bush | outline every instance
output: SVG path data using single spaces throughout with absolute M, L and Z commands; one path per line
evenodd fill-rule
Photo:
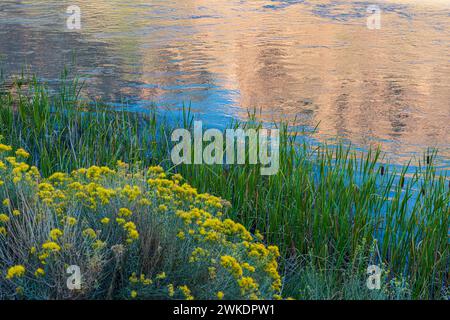
M 78 169 L 70 173 L 57 172 L 46 179 L 41 178 L 38 168 L 26 164 L 28 153 L 22 149 L 14 150 L 9 146 L 0 143 L 0 196 L 2 201 L 0 215 L 0 299 L 120 299 L 125 298 L 148 299 L 262 299 L 278 298 L 282 282 L 277 270 L 278 247 L 272 246 L 266 247 L 240 224 L 223 217 L 230 203 L 208 194 L 200 194 L 183 180 L 179 174 L 167 175 L 160 166 L 150 167 L 147 172 L 119 161 L 114 169 L 96 166 Z M 81 273 L 81 290 L 68 290 L 66 269 L 71 265 L 79 266 Z

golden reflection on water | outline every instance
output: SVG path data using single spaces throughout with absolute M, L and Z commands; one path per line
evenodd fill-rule
M 94 42 L 107 45 L 105 56 L 111 56 L 111 61 L 97 63 L 98 73 L 114 64 L 114 57 L 120 59 L 114 70 L 114 77 L 120 79 L 120 86 L 113 80 L 97 85 L 104 90 L 139 97 L 139 99 L 164 104 L 168 94 L 174 96 L 181 92 L 192 101 L 193 107 L 216 115 L 215 121 L 222 121 L 224 114 L 245 119 L 248 109 L 261 109 L 263 118 L 269 120 L 282 118 L 291 120 L 297 117 L 298 123 L 313 126 L 320 122 L 319 133 L 325 137 L 342 137 L 362 146 L 381 144 L 385 151 L 407 158 L 414 152 L 422 152 L 427 147 L 440 147 L 447 158 L 450 154 L 450 32 L 448 28 L 450 20 L 450 0 L 412 0 L 376 1 L 382 9 L 382 29 L 370 31 L 366 26 L 366 4 L 355 1 L 277 1 L 197 0 L 161 1 L 77 0 L 83 12 L 83 28 L 78 35 L 88 44 Z M 39 17 L 43 10 L 38 1 L 21 1 L 25 4 L 23 15 Z M 70 1 L 42 1 L 47 4 L 51 2 L 63 10 Z

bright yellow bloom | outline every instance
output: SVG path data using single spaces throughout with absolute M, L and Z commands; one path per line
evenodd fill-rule
M 39 268 L 34 272 L 36 273 L 34 273 L 36 277 L 40 277 L 45 275 L 45 271 L 41 268 Z
M 185 285 L 184 286 L 180 286 L 178 287 L 185 297 L 186 300 L 194 300 L 194 298 L 191 293 L 190 289 Z
M 249 277 L 244 277 L 237 281 L 241 289 L 241 294 L 244 295 L 248 294 L 249 293 L 254 293 L 257 289 L 258 291 L 258 285 L 253 278 Z
M 164 169 L 162 167 L 158 166 L 151 166 L 153 167 L 149 167 L 148 172 L 149 175 L 153 174 L 156 175 L 164 172 Z
M 247 263 L 244 263 L 240 266 L 243 266 L 241 267 L 253 273 L 254 271 L 255 273 L 255 267 L 254 267 Z
M 45 243 L 42 246 L 43 249 L 46 250 L 54 252 L 57 252 L 61 250 L 61 247 L 55 242 L 49 241 Z
M 23 149 L 22 148 L 18 148 L 20 149 L 17 149 L 15 153 L 17 155 L 15 156 L 20 156 L 24 158 L 27 158 L 31 155 Z
M 12 149 L 12 147 L 11 146 L 3 145 L 5 144 L 0 144 L 0 152 L 11 151 Z
M 222 300 L 224 296 L 224 293 L 221 291 L 220 290 L 217 294 L 217 298 L 220 300 Z
M 50 231 L 50 237 L 51 239 L 56 241 L 57 240 L 63 235 L 63 232 L 60 230 L 56 228 Z
M 57 172 L 53 174 L 48 178 L 49 181 L 56 182 L 63 182 L 69 179 L 67 175 L 67 174 L 61 172 Z
M 185 238 L 185 233 L 183 231 L 179 231 L 177 235 L 177 236 L 179 239 L 184 240 Z
M 271 245 L 273 246 L 268 246 L 268 248 L 267 248 L 272 255 L 276 258 L 278 258 L 280 255 L 279 250 L 280 249 L 276 246 Z
M 129 185 L 125 185 L 121 192 L 122 195 L 128 198 L 129 201 L 134 201 L 140 194 L 141 196 L 141 191 L 139 187 L 138 186 L 134 186 L 132 187 Z M 131 215 L 131 210 L 129 214 Z
M 109 224 L 110 220 L 110 219 L 106 217 L 102 219 L 101 218 L 100 222 L 105 225 Z
M 6 274 L 6 279 L 12 279 L 16 277 L 22 277 L 25 273 L 25 267 L 22 265 L 17 265 L 8 269 L 7 276 Z
M 14 157 L 6 157 L 5 160 L 10 163 L 10 164 L 14 166 L 17 165 L 16 158 Z
M 112 197 L 116 195 L 116 191 L 106 188 L 99 186 L 97 186 L 94 193 L 93 191 L 92 194 L 96 194 L 100 200 L 102 204 L 109 204 Z
M 116 218 L 116 222 L 120 225 L 122 225 L 126 223 L 126 220 L 122 218 Z
M 129 278 L 130 283 L 134 284 L 137 283 L 138 283 L 139 279 L 137 277 L 135 272 L 133 272 L 131 276 Z
M 49 253 L 47 252 L 43 252 L 45 253 L 40 254 L 38 257 L 41 263 L 45 265 L 46 263 L 45 259 L 46 260 L 49 256 Z
M 137 297 L 138 294 L 137 291 L 133 290 L 133 292 L 132 290 L 130 296 L 131 294 L 131 298 L 133 298 L 133 299 Z
M 139 234 L 137 230 L 136 229 L 136 225 L 132 222 L 131 221 L 124 224 L 123 227 L 127 232 L 128 234 L 128 242 L 130 242 L 139 238 Z
M 130 210 L 126 208 L 120 208 L 119 210 L 119 214 L 117 214 L 121 217 L 128 217 L 132 215 L 132 214 L 131 210 Z
M 99 179 L 101 176 L 105 176 L 109 174 L 114 174 L 115 172 L 109 168 L 108 167 L 104 167 L 92 166 L 85 171 L 86 177 L 90 179 L 95 180 Z M 82 173 L 84 173 L 84 171 L 79 172 Z
M 141 274 L 140 279 L 141 283 L 145 286 L 147 286 L 153 283 L 154 282 L 150 279 L 146 278 L 144 274 Z
M 15 216 L 19 216 L 21 214 L 19 210 L 13 210 L 12 214 Z
M 243 272 L 241 267 L 237 260 L 234 257 L 230 256 L 222 256 L 221 259 L 221 264 L 224 268 L 229 270 L 236 278 L 242 276 Z
M 6 223 L 10 221 L 10 218 L 5 214 L 0 214 L 0 223 Z

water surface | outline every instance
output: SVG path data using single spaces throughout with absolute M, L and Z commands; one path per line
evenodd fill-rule
M 51 82 L 58 78 L 63 66 L 70 63 L 75 51 L 77 71 L 87 80 L 86 92 L 88 96 L 118 103 L 125 99 L 132 110 L 146 111 L 153 102 L 160 108 L 179 109 L 183 102 L 188 103 L 211 125 L 221 126 L 231 118 L 245 119 L 248 109 L 260 109 L 264 120 L 297 119 L 298 124 L 314 127 L 319 122 L 318 135 L 320 139 L 339 137 L 365 148 L 371 145 L 378 145 L 399 163 L 425 151 L 427 147 L 439 147 L 445 168 L 450 166 L 450 0 L 351 1 L 303 0 L 270 1 L 266 0 L 127 0 L 79 0 L 75 1 L 53 0 L 1 0 L 0 5 L 0 58 L 3 69 L 9 74 L 17 72 L 25 65 L 34 73 Z M 82 29 L 74 32 L 66 28 L 66 7 L 76 4 L 82 9 Z M 381 8 L 381 30 L 370 30 L 366 27 L 367 7 L 374 4 Z

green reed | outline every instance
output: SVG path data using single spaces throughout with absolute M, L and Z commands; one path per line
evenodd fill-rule
M 44 176 L 58 170 L 66 171 L 91 165 L 113 165 L 119 160 L 143 165 L 158 164 L 182 174 L 190 184 L 205 192 L 219 196 L 231 202 L 232 208 L 228 215 L 254 231 L 259 230 L 269 243 L 278 245 L 283 253 L 282 266 L 284 270 L 286 294 L 300 297 L 348 298 L 349 293 L 338 292 L 347 286 L 352 293 L 355 285 L 347 285 L 351 277 L 358 275 L 358 290 L 367 293 L 365 269 L 370 264 L 382 265 L 387 281 L 399 279 L 409 284 L 410 298 L 447 298 L 449 289 L 449 190 L 447 177 L 435 171 L 436 152 L 429 151 L 415 168 L 408 165 L 396 170 L 384 160 L 379 150 L 357 152 L 350 146 L 339 144 L 331 146 L 306 142 L 302 133 L 291 132 L 287 124 L 280 124 L 280 168 L 277 175 L 261 177 L 258 165 L 172 165 L 170 159 L 171 142 L 170 137 L 172 126 L 154 110 L 147 114 L 133 113 L 80 99 L 80 84 L 76 81 L 67 81 L 64 76 L 61 87 L 55 95 L 34 79 L 25 88 L 22 81 L 12 90 L 0 95 L 0 131 L 5 143 L 24 148 L 32 155 L 32 161 L 40 167 Z M 330 295 L 305 294 L 304 286 L 312 280 L 324 282 L 316 288 L 328 288 Z M 179 126 L 192 130 L 193 115 L 188 108 L 184 107 Z M 250 114 L 250 121 L 244 123 L 232 122 L 231 127 L 261 127 L 254 115 Z M 366 297 L 371 295 L 353 295 L 353 297 Z M 385 297 L 398 297 L 394 294 Z

